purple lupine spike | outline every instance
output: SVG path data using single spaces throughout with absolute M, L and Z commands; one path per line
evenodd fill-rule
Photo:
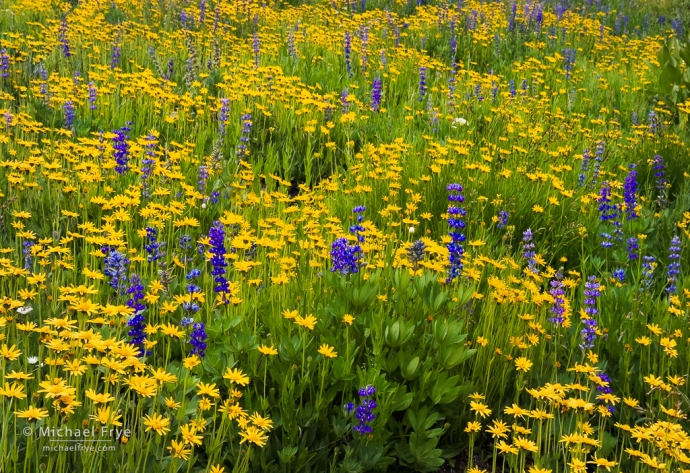
M 667 272 L 669 285 L 666 289 L 667 293 L 674 294 L 677 292 L 677 283 L 680 272 L 681 244 L 680 238 L 676 235 L 674 235 L 671 241 L 671 245 L 669 249 L 669 263 Z
M 215 221 L 209 232 L 210 245 L 211 245 L 210 253 L 212 254 L 211 261 L 213 269 L 211 273 L 214 277 L 215 286 L 214 291 L 220 294 L 223 301 L 227 304 L 229 300 L 228 296 L 230 292 L 229 284 L 225 276 L 227 264 L 225 260 L 226 249 L 224 243 L 225 234 L 223 226 L 220 221 Z
M 461 207 L 455 206 L 455 203 L 460 203 L 464 202 L 463 187 L 459 184 L 449 184 L 446 189 L 449 193 L 448 198 L 450 204 L 448 208 L 448 224 L 450 227 L 450 233 L 451 241 L 447 246 L 449 254 L 449 263 L 448 274 L 446 280 L 447 284 L 451 282 L 456 278 L 460 276 L 463 265 L 462 260 L 464 253 L 464 249 L 462 245 L 466 238 L 462 231 L 466 225 L 462 218 L 466 216 L 466 211 Z
M 624 188 L 624 201 L 626 205 L 626 216 L 627 220 L 633 220 L 638 218 L 639 216 L 637 209 L 638 201 L 638 188 L 636 164 L 630 164 L 628 174 L 625 179 Z
M 382 99 L 382 83 L 380 77 L 376 76 L 373 81 L 372 86 L 372 94 L 371 105 L 372 109 L 376 112 L 380 110 Z
M 554 303 L 550 309 L 550 310 L 554 317 L 549 318 L 548 321 L 559 327 L 565 320 L 563 316 L 565 312 L 565 306 L 564 308 L 565 301 L 564 297 L 565 293 L 564 285 L 562 281 L 563 277 L 563 272 L 561 267 L 556 273 L 554 278 L 550 282 L 551 289 L 550 289 L 549 293 L 554 299 Z

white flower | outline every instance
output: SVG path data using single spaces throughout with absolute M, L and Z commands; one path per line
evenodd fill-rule
M 458 124 L 460 126 L 464 126 L 468 123 L 466 119 L 459 117 L 455 118 L 454 117 L 452 124 L 454 129 L 455 128 L 457 127 Z
M 38 361 L 39 360 L 38 357 L 34 356 L 32 356 L 27 358 L 27 362 L 32 365 L 36 364 Z
M 34 309 L 30 306 L 25 306 L 17 308 L 17 312 L 23 315 L 24 315 L 32 311 Z
M 414 233 L 415 231 L 415 227 L 409 227 L 408 230 L 410 234 Z

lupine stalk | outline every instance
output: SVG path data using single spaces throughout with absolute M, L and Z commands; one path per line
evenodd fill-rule
M 638 197 L 638 189 L 636 165 L 631 163 L 629 167 L 629 172 L 625 179 L 624 188 L 624 201 L 626 205 L 626 216 L 627 220 L 633 220 L 638 218 L 639 214 L 637 213 Z
M 671 241 L 671 245 L 669 251 L 669 263 L 667 272 L 669 285 L 666 289 L 667 293 L 674 294 L 677 292 L 677 282 L 679 274 L 680 274 L 681 242 L 680 238 L 676 235 L 674 235 Z
M 585 298 L 584 302 L 585 308 L 584 310 L 588 318 L 586 318 L 583 322 L 585 326 L 581 331 L 581 342 L 579 346 L 583 351 L 594 347 L 594 342 L 596 338 L 597 321 L 594 317 L 598 315 L 597 303 L 597 299 L 600 295 L 599 286 L 595 276 L 589 276 L 585 285 L 585 289 L 584 294 Z
M 448 224 L 450 228 L 450 232 L 451 242 L 447 245 L 449 256 L 449 264 L 446 281 L 448 284 L 460 276 L 463 266 L 462 260 L 464 253 L 464 249 L 462 245 L 466 238 L 462 232 L 466 225 L 462 219 L 466 216 L 466 211 L 461 207 L 454 205 L 464 203 L 463 187 L 459 184 L 449 184 L 446 189 L 449 193 L 448 198 L 449 202 L 448 213 Z
M 229 303 L 229 297 L 230 289 L 228 281 L 225 277 L 227 263 L 225 260 L 226 249 L 224 243 L 225 234 L 223 226 L 220 221 L 215 221 L 209 232 L 209 238 L 211 247 L 210 252 L 212 256 L 210 261 L 213 268 L 211 273 L 214 277 L 215 286 L 214 291 L 220 295 L 221 300 L 225 303 Z

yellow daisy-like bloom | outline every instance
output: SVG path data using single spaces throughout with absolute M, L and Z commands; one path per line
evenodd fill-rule
M 509 429 L 507 425 L 502 421 L 495 419 L 493 421 L 493 425 L 487 428 L 486 432 L 491 433 L 493 438 L 500 438 L 507 439 L 507 433 Z
M 330 347 L 329 345 L 323 343 L 317 352 L 328 358 L 333 358 L 337 357 L 337 352 L 334 351 L 334 347 Z
M 191 355 L 183 360 L 183 365 L 186 369 L 190 370 L 194 368 L 196 366 L 201 363 L 201 361 L 197 355 Z
M 516 359 L 515 360 L 515 365 L 517 370 L 526 372 L 529 371 L 533 364 L 530 360 L 525 357 L 520 357 Z
M 94 390 L 90 389 L 85 392 L 86 397 L 92 400 L 94 404 L 98 404 L 110 402 L 116 399 L 108 393 L 100 394 L 96 393 Z
M 471 421 L 470 423 L 469 421 L 464 431 L 467 433 L 475 433 L 480 431 L 481 429 L 481 425 L 479 422 L 475 421 Z
M 309 330 L 313 330 L 317 321 L 317 319 L 310 314 L 306 317 L 297 316 L 295 319 L 295 323 L 300 326 L 308 328 Z
M 182 425 L 180 428 L 181 433 L 185 444 L 189 444 L 202 445 L 202 436 L 196 435 L 197 431 L 196 425 L 188 424 L 186 425 Z
M 265 355 L 269 356 L 278 354 L 278 350 L 276 349 L 272 346 L 271 347 L 264 345 L 260 345 L 262 346 L 258 347 L 259 352 Z
M 471 410 L 475 412 L 483 418 L 485 418 L 492 414 L 492 410 L 488 408 L 488 406 L 482 403 L 478 402 L 471 401 L 470 406 Z
M 122 416 L 111 411 L 110 406 L 98 408 L 96 415 L 91 415 L 90 418 L 99 422 L 104 425 L 122 426 L 122 422 L 119 420 Z
M 254 426 L 250 426 L 244 431 L 240 432 L 240 436 L 242 439 L 240 442 L 240 444 L 244 443 L 248 441 L 262 447 L 267 443 L 268 437 L 261 430 Z
M 272 420 L 268 418 L 264 418 L 255 412 L 250 418 L 251 422 L 255 425 L 261 429 L 265 431 L 270 431 L 273 427 Z
M 173 458 L 179 458 L 187 461 L 191 452 L 191 449 L 185 447 L 185 442 L 179 442 L 174 439 L 168 449 L 171 453 Z
M 197 394 L 200 396 L 208 396 L 214 398 L 220 398 L 219 388 L 217 389 L 215 384 L 205 384 L 201 382 L 197 386 L 198 389 Z
M 15 414 L 18 418 L 21 418 L 29 420 L 39 420 L 45 418 L 49 416 L 48 410 L 44 408 L 37 408 L 32 406 L 25 410 L 16 411 Z
M 143 418 L 144 425 L 147 425 L 146 432 L 153 430 L 159 435 L 166 435 L 169 431 L 170 420 L 157 413 L 154 413 L 150 416 L 146 414 Z
M 228 367 L 223 377 L 224 379 L 228 379 L 231 383 L 235 383 L 240 385 L 245 386 L 249 384 L 249 377 L 243 374 L 241 370 L 236 368 L 232 370 Z
M 13 361 L 17 359 L 21 355 L 21 351 L 17 349 L 15 345 L 9 347 L 4 343 L 0 349 L 0 357 Z
M 172 410 L 175 410 L 179 408 L 181 404 L 180 403 L 175 401 L 175 400 L 172 396 L 170 397 L 165 399 L 165 403 L 168 408 Z

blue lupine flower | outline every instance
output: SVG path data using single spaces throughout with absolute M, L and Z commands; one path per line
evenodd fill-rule
M 657 191 L 657 201 L 663 209 L 668 203 L 667 198 L 667 183 L 665 177 L 665 166 L 664 159 L 659 155 L 655 155 L 653 162 L 653 167 L 655 179 L 655 184 Z
M 423 66 L 419 68 L 419 101 L 421 101 L 425 98 L 427 88 L 426 83 L 426 76 L 427 68 Z
M 661 123 L 654 109 L 652 109 L 648 115 L 648 130 L 650 134 L 655 135 L 660 134 L 661 130 Z
M 585 306 L 585 312 L 589 317 L 593 317 L 598 315 L 598 310 L 596 307 L 597 299 L 600 295 L 599 289 L 600 285 L 597 281 L 595 276 L 589 276 L 585 285 L 585 290 L 584 292 L 585 298 L 584 302 Z
M 352 73 L 351 56 L 350 58 L 351 52 L 351 36 L 349 31 L 346 31 L 344 35 L 344 53 L 348 77 L 352 77 Z
M 211 245 L 210 253 L 212 254 L 211 261 L 213 269 L 211 273 L 214 277 L 215 286 L 214 291 L 220 294 L 224 303 L 229 303 L 229 297 L 230 289 L 228 281 L 224 276 L 226 271 L 227 263 L 225 260 L 226 249 L 224 243 L 225 234 L 224 229 L 220 221 L 215 221 L 209 232 L 210 245 Z
M 200 293 L 202 292 L 201 287 L 195 284 L 187 284 L 186 287 L 186 291 L 191 294 L 196 293 Z
M 367 27 L 361 26 L 360 29 L 361 56 L 361 71 L 364 72 L 366 71 L 367 62 L 368 58 L 368 52 L 367 48 L 368 44 L 368 34 L 369 30 Z
M 364 242 L 365 239 L 361 232 L 365 231 L 365 228 L 361 224 L 364 218 L 362 214 L 366 209 L 366 207 L 362 205 L 353 208 L 352 212 L 357 215 L 357 223 L 349 228 L 349 231 L 357 236 L 357 238 L 360 243 Z
M 71 57 L 70 45 L 67 36 L 68 27 L 67 20 L 65 14 L 61 18 L 60 25 L 58 30 L 59 34 L 59 42 L 61 46 L 61 50 L 64 57 L 67 58 Z
M 343 114 L 348 112 L 349 108 L 349 103 L 348 99 L 349 95 L 349 91 L 346 87 L 341 93 L 341 110 Z
M 182 317 L 180 322 L 180 326 L 184 328 L 185 328 L 194 323 L 194 319 L 191 317 Z
M 254 32 L 252 46 L 253 51 L 254 55 L 254 69 L 258 69 L 260 60 L 260 44 L 259 39 L 258 32 Z
M 653 281 L 653 273 L 655 268 L 657 264 L 653 256 L 644 256 L 643 259 L 642 269 L 643 281 L 643 287 L 640 288 L 640 291 L 648 290 L 651 288 Z
M 198 168 L 198 189 L 201 193 L 205 193 L 206 183 L 209 176 L 208 167 L 204 163 Z
M 105 247 L 100 250 L 106 255 L 104 262 L 104 274 L 110 279 L 108 283 L 115 291 L 118 296 L 124 295 L 126 290 L 127 278 L 127 268 L 130 262 L 128 258 L 123 254 L 114 249 Z
M 294 32 L 293 32 L 291 28 L 288 32 L 287 39 L 288 51 L 290 56 L 293 60 L 293 64 L 296 63 L 297 59 L 298 59 L 295 42 Z
M 114 130 L 115 137 L 113 137 L 113 143 L 114 155 L 117 165 L 115 169 L 119 174 L 123 174 L 129 170 L 128 161 L 129 163 L 129 145 L 126 140 L 130 137 L 126 133 L 131 130 L 128 125 L 132 125 L 129 121 L 126 125 L 117 130 Z
M 240 138 L 240 144 L 237 149 L 237 154 L 238 162 L 249 156 L 248 145 L 249 137 L 252 127 L 252 117 L 251 113 L 247 113 L 241 116 L 243 123 L 243 127 L 242 132 Z
M 175 59 L 171 58 L 168 63 L 168 71 L 166 75 L 165 76 L 165 80 L 169 81 L 172 77 L 174 72 L 174 60 Z
M 353 430 L 361 435 L 369 435 L 372 431 L 371 423 L 375 420 L 376 416 L 372 411 L 377 408 L 377 404 L 374 399 L 377 390 L 369 384 L 368 386 L 361 388 L 358 393 L 361 399 L 359 405 L 354 409 L 355 415 L 359 422 L 358 425 L 353 426 Z M 354 406 L 351 402 L 345 405 L 348 413 L 352 412 Z
M 605 144 L 603 141 L 599 141 L 595 149 L 595 159 L 594 161 L 592 181 L 591 185 L 594 186 L 596 185 L 599 176 L 605 150 Z
M 671 241 L 671 245 L 669 249 L 669 263 L 667 272 L 669 285 L 666 289 L 667 293 L 675 294 L 677 291 L 677 278 L 680 273 L 681 241 L 677 235 L 674 235 Z
M 612 278 L 614 278 L 617 282 L 622 283 L 625 281 L 625 269 L 621 268 L 618 268 L 612 272 Z
M 192 240 L 191 236 L 187 235 L 182 235 L 179 239 L 179 243 L 181 251 L 182 250 L 188 250 L 193 248 L 193 245 L 191 244 Z
M 205 352 L 207 345 L 205 342 L 207 336 L 205 332 L 204 323 L 200 323 L 193 324 L 193 330 L 190 337 L 190 344 L 192 345 L 192 349 L 190 351 L 190 355 L 197 355 L 203 358 L 205 356 Z
M 604 232 L 601 234 L 602 240 L 601 246 L 605 248 L 611 248 L 613 245 L 613 236 L 609 233 Z
M 499 229 L 503 229 L 507 226 L 509 217 L 509 213 L 505 210 L 501 210 L 498 214 L 498 219 L 497 226 Z
M 638 239 L 632 236 L 627 242 L 628 260 L 631 261 L 637 260 L 639 257 L 639 246 Z
M 534 250 L 535 246 L 533 242 L 533 231 L 529 228 L 523 232 L 522 246 L 523 252 L 523 256 L 527 261 L 529 271 L 535 274 L 539 274 L 539 270 L 537 266 L 536 254 Z
M 201 272 L 199 269 L 193 269 L 189 271 L 190 272 L 186 275 L 186 279 L 188 280 L 192 280 L 200 276 Z
M 2 49 L 0 52 L 0 78 L 5 78 L 9 77 L 9 56 L 6 49 Z
M 565 293 L 564 285 L 562 281 L 563 277 L 562 269 L 559 269 L 556 273 L 554 277 L 550 282 L 551 290 L 550 288 L 549 293 L 554 299 L 554 303 L 550 309 L 550 310 L 554 317 L 548 318 L 549 322 L 554 323 L 557 327 L 564 323 L 564 319 L 563 315 L 565 312 L 565 301 L 564 297 Z
M 599 313 L 597 307 L 597 299 L 600 295 L 599 288 L 599 284 L 596 280 L 596 276 L 589 276 L 585 285 L 585 290 L 584 292 L 585 298 L 584 302 L 585 308 L 584 310 L 588 317 L 583 322 L 585 326 L 581 331 L 581 342 L 579 346 L 583 351 L 594 347 L 594 341 L 596 338 L 596 329 L 598 325 L 596 320 L 593 318 Z
M 600 213 L 600 220 L 604 222 L 609 222 L 617 218 L 618 214 L 618 207 L 611 203 L 611 187 L 610 182 L 606 181 L 602 183 L 602 188 L 600 196 L 598 200 L 599 205 L 598 209 Z
M 32 252 L 31 250 L 35 243 L 29 240 L 27 240 L 22 243 L 23 249 L 24 263 L 25 261 L 24 269 L 28 270 L 31 268 L 33 260 Z
M 624 188 L 624 201 L 626 205 L 626 216 L 627 220 L 633 220 L 639 217 L 636 208 L 638 204 L 638 189 L 636 164 L 630 164 L 629 168 L 629 172 L 625 179 Z
M 221 137 L 225 136 L 226 132 L 226 124 L 229 118 L 229 110 L 230 112 L 229 99 L 227 98 L 220 98 L 221 106 L 219 113 L 219 117 L 218 118 L 220 126 L 220 133 Z
M 572 70 L 575 63 L 577 50 L 568 48 L 563 51 L 564 59 L 565 72 L 565 76 L 566 80 L 570 80 L 570 74 Z
M 166 246 L 166 242 L 157 242 L 158 230 L 151 227 L 147 227 L 146 230 L 147 236 L 149 243 L 145 248 L 148 254 L 147 260 L 150 262 L 158 260 L 166 254 L 165 252 L 161 252 L 161 249 Z
M 88 97 L 89 109 L 93 111 L 97 108 L 96 104 L 97 98 L 97 87 L 96 87 L 94 82 L 92 80 L 88 85 Z
M 74 104 L 71 100 L 67 100 L 63 105 L 63 109 L 65 121 L 64 122 L 63 127 L 67 129 L 72 129 L 75 115 L 75 109 Z
M 596 390 L 603 394 L 609 394 L 613 392 L 612 388 L 610 386 L 611 382 L 611 378 L 605 373 L 601 373 L 596 375 L 602 381 L 607 385 L 597 385 Z M 607 405 L 606 408 L 611 414 L 615 411 L 615 407 L 612 405 Z M 602 399 L 598 400 L 602 403 L 606 402 Z
M 142 194 L 146 197 L 150 197 L 149 184 L 148 180 L 149 180 L 151 173 L 156 162 L 155 159 L 155 150 L 157 139 L 155 135 L 151 134 L 145 137 L 146 144 L 145 147 L 145 155 L 142 160 L 141 175 L 140 177 L 143 184 L 143 189 Z
M 111 56 L 111 63 L 110 65 L 111 69 L 115 69 L 119 67 L 120 63 L 121 53 L 121 49 L 120 45 L 116 42 L 112 47 Z
M 481 84 L 476 84 L 475 88 L 474 89 L 474 96 L 476 96 L 478 101 L 481 102 L 483 101 L 483 96 L 481 93 Z
M 357 244 L 351 246 L 346 238 L 338 238 L 333 242 L 330 254 L 332 262 L 331 272 L 339 272 L 344 275 L 351 273 L 359 273 L 359 262 L 362 252 L 361 247 Z
M 451 242 L 447 246 L 449 254 L 449 267 L 446 282 L 449 283 L 459 276 L 463 267 L 462 259 L 464 254 L 464 249 L 462 245 L 466 238 L 462 231 L 466 225 L 462 218 L 466 215 L 466 211 L 462 207 L 457 207 L 453 204 L 464 202 L 463 187 L 459 184 L 449 184 L 446 189 L 449 193 L 448 198 L 450 204 L 448 208 L 448 223 L 450 230 L 449 234 L 451 238 Z
M 581 171 L 578 177 L 578 185 L 583 186 L 586 180 L 590 162 L 591 156 L 589 149 L 584 149 L 583 156 L 581 162 Z
M 141 301 L 144 299 L 144 287 L 138 274 L 133 274 L 130 278 L 130 287 L 125 291 L 130 295 L 130 299 L 127 301 L 126 305 L 134 310 L 134 314 L 129 320 L 127 325 L 131 328 L 128 332 L 128 336 L 131 337 L 130 342 L 133 345 L 137 345 L 142 347 L 142 356 L 151 352 L 147 352 L 143 348 L 145 337 L 144 331 L 145 325 L 145 320 L 143 313 L 146 307 Z
M 372 110 L 376 112 L 380 109 L 382 98 L 382 83 L 380 77 L 376 76 L 373 81 L 372 88 L 372 99 L 371 104 Z

